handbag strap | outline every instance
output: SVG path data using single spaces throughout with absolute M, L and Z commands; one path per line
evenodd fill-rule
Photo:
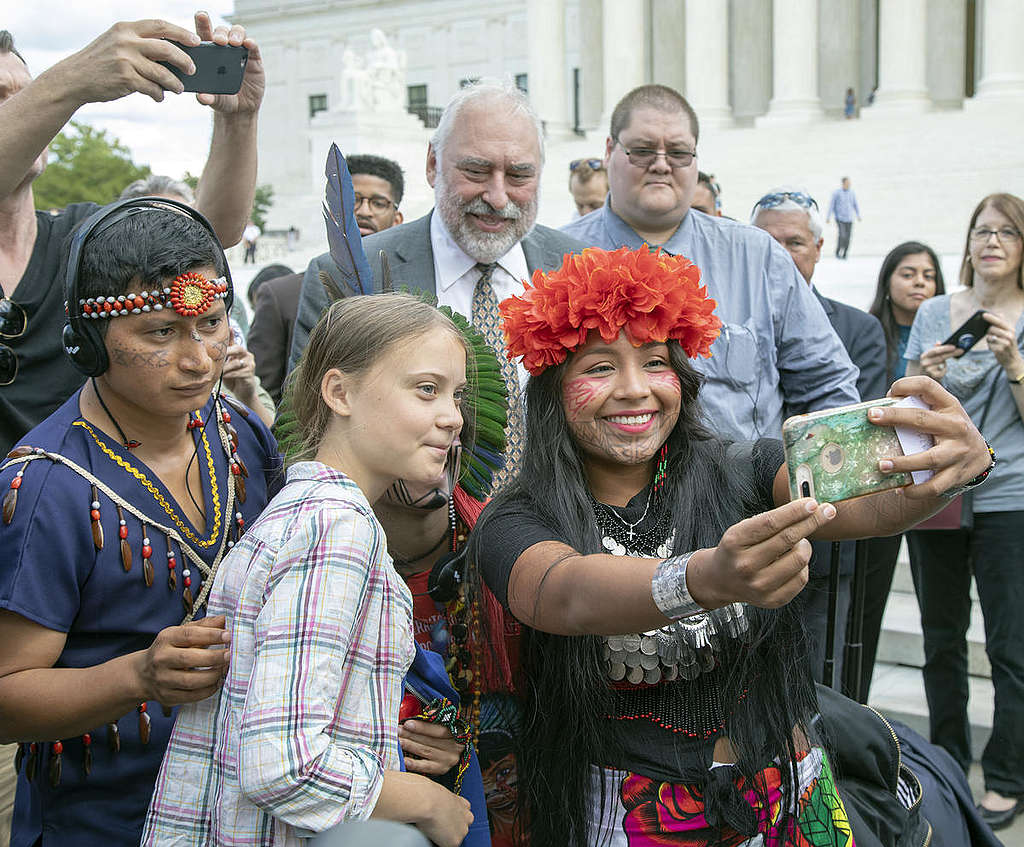
M 1000 374 L 1002 367 L 997 361 L 992 370 L 992 380 L 988 395 L 985 402 L 977 429 L 984 436 L 984 429 L 993 400 L 1000 384 Z M 961 496 L 961 527 L 970 528 L 973 524 L 973 490 L 967 490 Z M 1024 328 L 1016 339 L 1019 348 L 1024 342 Z
M 983 408 L 981 419 L 978 425 L 978 430 L 984 435 L 983 430 L 995 395 L 1000 384 L 999 376 L 1002 366 L 997 362 L 991 371 L 993 378 L 987 399 Z M 1024 327 L 1016 338 L 1018 348 L 1024 346 Z

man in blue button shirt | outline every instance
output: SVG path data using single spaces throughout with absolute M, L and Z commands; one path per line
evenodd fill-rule
M 812 291 L 800 275 L 788 253 L 766 233 L 750 226 L 690 209 L 698 177 L 696 158 L 698 123 L 694 110 L 677 91 L 662 85 L 646 85 L 629 92 L 614 109 L 605 156 L 611 190 L 603 207 L 563 227 L 563 231 L 587 245 L 610 249 L 647 243 L 692 260 L 700 269 L 724 326 L 709 358 L 691 362 L 707 378 L 700 397 L 711 429 L 726 437 L 746 440 L 780 436 L 782 420 L 788 415 L 858 402 L 857 371 Z
M 850 186 L 850 180 L 847 176 L 841 179 L 841 188 L 835 190 L 832 194 L 829 209 L 827 215 L 827 222 L 835 219 L 838 229 L 838 236 L 835 256 L 846 260 L 852 231 L 852 223 L 855 214 L 858 221 L 861 219 L 856 197 Z

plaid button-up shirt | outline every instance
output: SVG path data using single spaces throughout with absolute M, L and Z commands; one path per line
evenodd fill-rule
M 232 639 L 229 671 L 219 694 L 181 709 L 157 782 L 143 837 L 145 845 L 294 845 L 302 837 L 347 820 L 368 818 L 382 788 L 382 770 L 399 768 L 397 725 L 403 678 L 413 658 L 412 598 L 387 553 L 384 533 L 360 489 L 344 474 L 310 461 L 292 466 L 285 486 L 222 563 L 209 598 L 209 615 L 226 614 Z

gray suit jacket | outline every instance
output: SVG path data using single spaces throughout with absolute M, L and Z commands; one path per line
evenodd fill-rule
M 426 291 L 436 296 L 433 256 L 430 235 L 431 212 L 417 220 L 365 237 L 362 243 L 374 276 L 375 292 L 381 289 L 381 251 L 387 255 L 394 287 Z M 327 294 L 319 280 L 319 271 L 324 268 L 335 268 L 329 254 L 322 254 L 311 261 L 303 280 L 288 367 L 289 372 L 294 368 L 306 346 L 311 331 L 328 303 Z M 583 244 L 571 237 L 551 228 L 535 225 L 521 242 L 529 271 L 554 269 L 560 266 L 566 253 L 576 253 L 585 248 Z

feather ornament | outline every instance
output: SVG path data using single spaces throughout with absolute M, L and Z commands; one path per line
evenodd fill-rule
M 332 144 L 328 153 L 325 171 L 326 181 L 323 209 L 331 257 L 340 273 L 340 282 L 329 273 L 321 273 L 321 280 L 332 300 L 341 299 L 343 286 L 353 294 L 370 294 L 374 292 L 373 276 L 362 246 L 360 233 L 355 216 L 355 199 L 351 176 L 344 158 L 336 144 Z

